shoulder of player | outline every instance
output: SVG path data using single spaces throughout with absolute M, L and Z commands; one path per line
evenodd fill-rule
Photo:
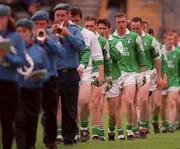
M 151 35 L 147 33 L 146 32 L 144 38 L 146 38 L 147 40 L 154 41 L 152 40 L 157 41 L 157 39 Z
M 180 47 L 175 47 L 175 51 L 179 54 L 180 54 Z
M 130 30 L 128 35 L 132 37 L 132 38 L 136 38 L 140 36 L 135 32 L 131 31 Z
M 93 36 L 94 38 L 95 34 L 93 32 L 85 28 L 82 28 L 81 33 L 87 36 Z
M 106 43 L 107 41 L 107 39 L 100 35 L 99 35 L 98 39 L 101 40 L 101 41 Z
M 111 44 L 115 44 L 122 41 L 120 40 L 122 39 L 116 38 L 116 35 L 115 37 L 112 33 L 110 36 L 109 34 L 108 42 Z

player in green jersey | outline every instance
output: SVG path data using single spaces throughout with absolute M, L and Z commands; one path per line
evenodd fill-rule
M 98 22 L 98 27 L 99 33 L 107 39 L 108 39 L 110 46 L 110 56 L 112 61 L 111 68 L 112 86 L 109 91 L 106 92 L 107 101 L 108 105 L 109 116 L 108 133 L 108 140 L 115 140 L 115 125 L 117 128 L 118 140 L 124 140 L 125 138 L 125 136 L 122 127 L 122 120 L 121 103 L 122 101 L 119 95 L 120 95 L 120 89 L 118 83 L 118 78 L 119 78 L 121 73 L 120 70 L 118 66 L 118 62 L 121 58 L 121 55 L 120 51 L 122 51 L 123 47 L 122 43 L 120 39 L 114 39 L 112 35 L 110 35 L 111 30 L 111 26 L 110 22 L 106 19 L 99 19 Z
M 95 86 L 94 82 L 92 88 L 91 101 L 92 107 L 91 105 L 92 119 L 92 139 L 105 140 L 104 129 L 103 130 L 102 117 L 102 109 L 104 101 L 102 91 L 103 93 L 104 86 L 99 86 L 97 83 Z M 84 24 L 85 28 L 86 28 L 94 32 L 101 46 L 101 48 L 103 53 L 104 61 L 104 79 L 107 80 L 109 79 L 110 75 L 110 71 L 109 67 L 110 63 L 109 46 L 108 41 L 103 37 L 98 34 L 96 27 L 96 18 L 88 16 L 88 17 L 85 18 Z M 94 81 L 96 81 L 96 77 L 100 76 L 99 75 L 97 72 L 97 62 L 96 64 L 93 60 L 92 62 L 93 70 L 92 74 L 95 80 Z
M 160 49 L 161 55 L 164 59 L 164 60 L 166 63 L 166 64 L 162 64 L 162 68 L 165 67 L 166 74 L 166 78 L 164 78 L 164 80 L 166 79 L 166 82 L 163 88 L 163 85 L 162 87 L 161 96 L 162 94 L 161 101 L 161 107 L 160 105 L 161 112 L 160 110 L 162 124 L 161 128 L 161 132 L 163 133 L 167 133 L 168 131 L 168 126 L 169 128 L 168 122 L 166 118 L 166 114 L 167 100 L 167 92 L 166 90 L 167 86 L 167 57 L 165 47 L 165 45 L 166 41 L 165 43 L 166 35 L 169 33 L 164 33 L 163 38 L 163 43 L 165 44 L 160 44 Z M 154 132 L 157 133 L 157 132 L 159 133 L 160 131 L 159 126 L 159 122 L 157 121 L 153 123 L 154 128 Z M 154 108 L 156 108 L 155 106 Z
M 173 33 L 169 32 L 171 33 L 166 34 L 165 44 L 165 48 L 167 56 L 167 67 L 168 65 L 167 72 L 168 76 L 167 87 L 167 101 L 166 114 L 166 118 L 168 122 L 169 128 L 168 126 L 168 130 L 171 132 L 174 132 L 174 125 L 176 120 L 177 112 L 176 107 L 178 99 L 179 86 L 180 76 L 180 53 L 179 49 L 174 46 L 175 39 L 174 38 Z
M 92 61 L 97 64 L 96 70 L 99 74 L 98 78 L 97 79 L 99 83 L 100 87 L 103 83 L 103 79 L 104 80 L 103 76 L 104 72 L 103 65 L 103 55 L 101 47 L 97 39 L 95 34 L 91 31 L 86 29 L 86 28 L 81 27 L 83 23 L 82 22 L 82 11 L 78 8 L 72 8 L 71 11 L 71 20 L 76 24 L 80 26 L 81 30 L 81 32 L 85 41 L 87 48 L 85 52 L 80 55 L 80 64 L 78 68 L 78 70 L 81 74 L 81 80 L 79 94 L 79 105 L 80 125 L 80 138 L 82 142 L 85 142 L 90 138 L 89 133 L 88 124 L 88 120 L 90 113 L 90 105 L 92 89 L 92 84 L 91 86 L 92 78 L 92 73 L 93 69 L 92 65 Z
M 177 130 L 180 130 L 180 89 L 178 95 L 177 108 L 177 114 L 176 127 Z M 178 33 L 174 31 L 173 33 L 175 38 L 175 45 L 178 49 L 180 52 L 180 33 Z
M 113 38 L 110 34 L 111 32 L 111 25 L 108 19 L 99 19 L 97 22 L 97 24 L 98 32 L 109 41 L 110 47 L 110 55 L 112 62 L 111 67 L 111 71 L 112 85 L 110 89 L 106 92 L 107 101 L 108 105 L 109 118 L 108 127 L 108 140 L 115 140 L 115 125 L 116 125 L 118 133 L 118 140 L 124 140 L 125 138 L 122 127 L 122 117 L 121 108 L 119 103 L 119 106 L 118 106 L 117 102 L 121 103 L 121 99 L 120 101 L 118 97 L 120 92 L 120 90 L 118 84 L 118 79 L 120 75 L 120 73 L 117 62 L 120 60 L 121 56 L 119 51 L 121 51 L 123 47 L 121 41 Z M 116 110 L 119 109 L 120 109 L 120 110 Z
M 123 87 L 125 103 L 126 105 L 127 126 L 126 130 L 127 138 L 130 139 L 134 139 L 134 134 L 132 130 L 133 124 L 134 103 L 136 92 L 136 83 L 137 73 L 142 72 L 140 71 L 145 71 L 146 62 L 145 55 L 141 38 L 138 34 L 130 31 L 126 28 L 127 23 L 127 19 L 126 14 L 120 12 L 114 16 L 114 18 L 116 29 L 112 36 L 116 39 L 120 39 L 121 40 L 123 45 L 123 49 L 121 52 L 121 59 L 118 63 L 121 70 L 121 76 L 119 80 L 119 85 Z
M 159 44 L 158 44 L 156 39 L 143 31 L 143 22 L 141 18 L 140 17 L 136 17 L 131 20 L 131 31 L 138 33 L 142 40 L 144 49 L 146 56 L 147 65 L 146 66 L 146 71 L 142 73 L 146 78 L 146 82 L 143 86 L 139 88 L 139 99 L 138 103 L 140 112 L 139 122 L 140 126 L 139 129 L 139 133 L 140 137 L 145 138 L 146 138 L 147 133 L 148 129 L 149 117 L 149 101 L 148 103 L 149 96 L 149 92 L 151 88 L 154 88 L 155 84 L 152 84 L 152 82 L 157 83 L 159 89 L 160 89 L 161 81 L 161 64 L 159 50 Z M 155 80 L 154 76 L 156 75 L 157 73 L 157 80 Z

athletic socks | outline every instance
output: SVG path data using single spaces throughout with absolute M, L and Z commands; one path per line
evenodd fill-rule
M 61 125 L 59 125 L 57 130 L 57 134 L 60 135 L 62 135 L 62 129 Z
M 109 124 L 108 129 L 110 132 L 116 131 L 115 130 L 115 124 Z
M 81 118 L 80 123 L 81 129 L 87 129 L 89 121 L 87 120 L 82 120 Z

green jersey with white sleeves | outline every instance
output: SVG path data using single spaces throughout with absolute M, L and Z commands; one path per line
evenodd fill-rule
M 168 81 L 167 85 L 168 83 L 168 87 L 177 87 L 179 86 L 180 78 L 180 50 L 179 52 L 178 48 L 173 47 L 171 51 L 168 51 L 166 48 L 167 60 L 167 64 L 168 68 L 167 69 Z
M 107 39 L 101 36 L 97 33 L 96 32 L 96 36 L 100 44 L 102 50 L 104 61 L 104 76 L 105 80 L 110 78 L 111 76 L 110 66 L 112 62 L 111 61 L 109 51 L 109 44 L 107 40 L 105 40 Z M 98 64 L 94 61 L 92 61 L 93 68 L 92 72 L 93 70 L 93 73 L 96 73 L 98 70 Z
M 113 34 L 113 38 L 121 40 L 123 45 L 123 50 L 121 52 L 121 60 L 117 63 L 120 65 L 120 69 L 126 72 L 139 72 L 140 68 L 140 66 L 145 66 L 146 64 L 146 59 L 143 47 L 143 44 L 141 38 L 137 33 L 129 31 L 130 30 L 126 29 L 126 33 L 122 37 L 118 35 L 117 29 Z
M 92 67 L 92 61 L 96 62 L 99 66 L 99 64 L 103 64 L 103 55 L 100 44 L 99 43 L 97 39 L 95 34 L 89 30 L 88 30 L 84 28 L 80 27 L 82 35 L 86 45 L 86 48 L 82 54 L 81 52 L 80 59 L 80 65 L 84 67 L 85 69 L 86 65 L 88 67 Z
M 143 31 L 142 30 L 141 40 L 142 38 L 143 46 L 146 56 L 146 69 L 148 70 L 152 70 L 154 67 L 154 60 L 159 59 L 160 59 L 159 48 L 159 44 L 157 40 L 152 36 L 147 33 L 146 33 Z

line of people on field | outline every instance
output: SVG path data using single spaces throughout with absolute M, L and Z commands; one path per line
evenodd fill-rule
M 0 7 L 0 108 L 0 116 L 2 131 L 2 135 L 3 149 L 10 149 L 12 145 L 13 135 L 14 130 L 17 147 L 19 149 L 35 149 L 37 126 L 40 112 L 42 113 L 43 141 L 48 149 L 57 149 L 56 143 L 61 142 L 65 145 L 73 145 L 79 140 L 86 143 L 90 138 L 89 118 L 91 114 L 92 123 L 92 140 L 106 140 L 103 119 L 103 111 L 104 101 L 107 100 L 108 106 L 108 140 L 116 140 L 115 130 L 117 130 L 117 140 L 123 140 L 127 137 L 128 141 L 137 138 L 146 138 L 149 132 L 151 112 L 153 116 L 153 124 L 155 133 L 160 133 L 159 122 L 159 114 L 161 114 L 162 124 L 162 132 L 174 132 L 177 118 L 180 114 L 179 84 L 180 82 L 180 51 L 178 39 L 179 36 L 174 32 L 168 32 L 164 34 L 164 41 L 161 45 L 156 38 L 149 34 L 145 28 L 146 23 L 139 17 L 135 17 L 129 21 L 125 13 L 119 12 L 114 17 L 115 32 L 111 33 L 111 25 L 108 19 L 97 19 L 91 16 L 87 16 L 83 21 L 82 11 L 78 8 L 71 8 L 68 4 L 60 3 L 53 8 L 54 18 L 54 23 L 49 25 L 49 16 L 46 11 L 40 10 L 34 13 L 31 19 L 23 18 L 14 23 L 11 17 L 12 12 L 8 6 L 1 4 Z M 125 133 L 122 127 L 122 101 L 124 101 L 125 105 L 127 123 Z M 14 123 L 15 129 L 12 128 Z
M 170 32 L 165 33 L 164 41 L 161 45 L 153 34 L 153 30 L 148 28 L 148 22 L 144 21 L 139 17 L 135 17 L 128 21 L 126 14 L 122 13 L 119 13 L 114 16 L 114 22 L 116 29 L 114 33 L 111 33 L 111 23 L 106 19 L 97 19 L 94 17 L 88 16 L 83 20 L 82 11 L 78 8 L 71 8 L 71 20 L 82 28 L 83 25 L 82 33 L 87 47 L 88 44 L 90 54 L 87 52 L 82 53 L 80 64 L 78 69 L 81 73 L 81 77 L 78 103 L 79 119 L 78 119 L 80 130 L 79 137 L 82 142 L 86 142 L 91 138 L 94 140 L 105 140 L 105 135 L 102 121 L 104 100 L 106 99 L 108 104 L 109 117 L 108 128 L 108 140 L 115 140 L 115 126 L 117 130 L 117 140 L 124 140 L 126 136 L 129 140 L 137 138 L 147 138 L 149 131 L 152 113 L 152 123 L 155 133 L 160 133 L 159 118 L 161 113 L 162 124 L 161 127 L 162 132 L 175 132 L 175 123 L 178 117 L 179 107 L 179 79 L 180 63 L 179 50 L 177 42 L 177 34 Z M 95 79 L 99 77 L 98 73 L 102 74 L 100 67 L 97 74 L 97 64 L 92 62 L 95 61 L 92 45 L 95 48 L 96 43 L 95 38 L 93 44 L 91 44 L 92 37 L 85 32 L 86 28 L 95 34 L 101 48 L 104 61 L 104 76 L 105 84 L 101 86 L 101 80 L 99 80 L 98 85 Z M 125 103 L 126 115 L 127 121 L 126 130 L 124 133 L 122 126 L 122 99 Z M 175 49 L 174 60 L 170 63 L 173 65 L 169 68 L 168 61 L 169 61 L 167 51 L 169 50 Z M 57 140 L 61 142 L 63 138 L 61 135 L 61 124 L 59 119 L 59 124 Z M 92 135 L 90 137 L 89 118 L 91 112 Z M 104 43 L 99 37 L 99 35 L 104 37 Z M 172 36 L 171 43 L 169 43 L 169 36 Z M 168 98 L 168 94 L 173 94 L 173 97 Z M 174 76 L 171 78 L 171 71 L 173 71 Z M 166 92 L 166 97 L 164 97 L 164 89 Z M 87 53 L 91 56 L 87 58 Z M 97 45 L 95 49 L 99 49 Z

